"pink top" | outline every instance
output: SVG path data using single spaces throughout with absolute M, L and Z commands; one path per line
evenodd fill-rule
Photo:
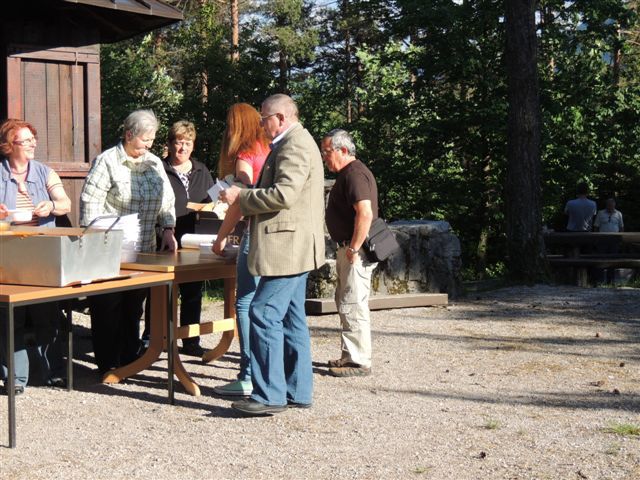
M 270 151 L 269 145 L 264 145 L 259 142 L 257 142 L 253 151 L 246 151 L 238 153 L 238 159 L 246 162 L 252 167 L 253 173 L 253 177 L 252 181 L 254 185 L 257 183 L 261 170 Z

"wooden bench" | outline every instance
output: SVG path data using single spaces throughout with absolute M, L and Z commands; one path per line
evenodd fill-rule
M 603 269 L 612 268 L 640 268 L 640 258 L 637 257 L 623 256 L 623 254 L 584 254 L 577 257 L 567 257 L 556 255 L 548 255 L 547 258 L 551 266 L 558 267 L 567 267 L 574 268 L 576 273 L 576 282 L 578 286 L 588 286 L 588 268 L 595 268 Z
M 376 310 L 398 308 L 406 308 L 426 306 L 440 306 L 448 304 L 448 295 L 440 293 L 412 293 L 408 294 L 386 295 L 379 295 L 371 296 L 369 300 L 369 309 Z M 306 313 L 310 315 L 335 314 L 337 310 L 334 299 L 330 298 L 323 298 L 321 299 L 307 299 L 305 303 Z

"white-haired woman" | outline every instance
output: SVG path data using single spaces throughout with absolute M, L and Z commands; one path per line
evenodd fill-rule
M 156 252 L 156 239 L 155 228 L 157 224 L 163 229 L 161 249 L 174 251 L 177 245 L 174 235 L 175 219 L 174 194 L 160 159 L 149 151 L 155 138 L 158 127 L 157 119 L 151 110 L 135 110 L 124 120 L 122 141 L 96 157 L 87 176 L 80 198 L 80 223 L 84 226 L 88 225 L 97 217 L 104 215 L 125 215 L 137 213 L 140 221 L 140 236 L 141 252 Z M 102 376 L 110 370 L 129 363 L 136 359 L 139 346 L 139 324 L 147 289 L 90 297 L 92 338 L 98 372 Z

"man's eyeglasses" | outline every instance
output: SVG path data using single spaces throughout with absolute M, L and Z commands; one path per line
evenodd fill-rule
M 261 122 L 264 122 L 269 118 L 273 116 L 280 115 L 277 113 L 273 113 L 271 114 L 265 115 L 261 115 Z
M 321 150 L 321 156 L 325 157 L 329 155 L 334 151 L 336 151 L 340 149 L 338 148 L 332 148 L 328 149 L 325 149 Z
M 21 146 L 30 145 L 34 145 L 38 142 L 37 141 L 36 137 L 33 137 L 21 140 L 16 140 L 12 142 L 13 144 Z

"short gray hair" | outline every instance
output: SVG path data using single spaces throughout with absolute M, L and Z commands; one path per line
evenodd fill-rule
M 125 118 L 123 125 L 123 137 L 126 132 L 130 132 L 135 137 L 139 136 L 139 135 L 151 132 L 157 132 L 159 125 L 158 120 L 154 113 L 151 109 L 140 109 L 132 112 Z
M 282 113 L 285 117 L 297 119 L 299 114 L 297 105 L 293 99 L 289 96 L 284 94 L 274 94 L 265 99 L 262 104 L 263 108 L 271 113 Z
M 355 144 L 352 137 L 346 130 L 340 129 L 333 129 L 323 137 L 331 139 L 331 143 L 333 148 L 339 149 L 345 147 L 349 155 L 356 156 L 356 149 Z

